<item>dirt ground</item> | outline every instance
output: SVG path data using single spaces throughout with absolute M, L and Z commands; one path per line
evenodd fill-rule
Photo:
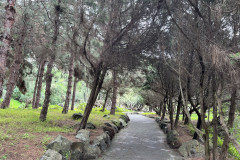
M 46 145 L 57 137 L 57 135 L 61 135 L 68 139 L 72 141 L 78 141 L 80 140 L 75 138 L 76 133 L 74 132 L 69 133 L 53 132 L 48 132 L 46 133 L 31 133 L 31 136 L 34 136 L 34 138 L 20 139 L 16 141 L 17 140 L 10 140 L 2 141 L 0 147 L 0 160 L 36 160 L 40 158 L 44 153 L 46 148 Z M 90 130 L 90 141 L 92 142 L 94 138 L 100 135 L 104 132 L 101 128 L 97 128 L 97 129 Z M 20 136 L 23 133 L 19 132 L 18 132 Z

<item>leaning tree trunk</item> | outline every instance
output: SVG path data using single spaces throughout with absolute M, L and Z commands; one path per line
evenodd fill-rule
M 182 104 L 182 100 L 181 93 L 180 93 L 178 98 L 178 102 L 177 109 L 176 117 L 174 125 L 174 128 L 177 129 L 178 125 L 179 117 L 181 109 Z
M 3 101 L 1 105 L 1 109 L 2 107 L 3 109 L 9 107 L 10 102 L 12 94 L 19 76 L 19 70 L 23 62 L 23 45 L 26 34 L 27 26 L 27 16 L 25 13 L 23 16 L 23 22 L 24 20 L 23 26 L 21 31 L 20 36 L 17 41 L 15 51 L 14 58 L 10 71 L 10 73 L 7 85 L 7 92 Z
M 71 110 L 75 110 L 74 109 L 75 100 L 76 90 L 78 79 L 79 78 L 75 77 L 73 90 L 72 99 Z
M 40 63 L 38 67 L 38 71 L 35 83 L 33 95 L 32 102 L 32 108 L 34 108 L 36 97 L 37 86 L 39 78 L 40 73 L 41 63 Z
M 55 11 L 54 28 L 54 33 L 52 41 L 52 52 L 50 56 L 50 59 L 47 66 L 46 77 L 46 82 L 45 97 L 44 102 L 40 115 L 40 121 L 45 121 L 46 119 L 47 114 L 48 110 L 48 106 L 50 101 L 51 90 L 52 76 L 53 76 L 52 74 L 53 64 L 55 60 L 57 52 L 57 40 L 59 32 L 59 28 L 60 18 L 59 20 L 60 14 L 60 1 L 62 0 L 58 0 L 58 4 L 59 5 L 55 6 Z
M 64 114 L 68 113 L 69 104 L 71 95 L 72 86 L 72 82 L 74 70 L 73 68 L 74 64 L 74 54 L 72 51 L 71 55 L 69 68 L 69 72 L 68 83 L 67 89 L 65 102 L 62 112 Z
M 236 109 L 236 105 L 237 91 L 237 87 L 235 86 L 234 85 L 232 89 L 231 100 L 230 109 L 228 119 L 228 123 L 227 125 L 229 129 L 233 127 L 235 115 Z M 226 135 L 225 133 L 224 140 L 221 150 L 220 156 L 220 160 L 225 160 L 227 159 L 229 144 L 230 140 L 228 136 L 227 137 L 227 133 Z
M 40 70 L 38 81 L 37 88 L 36 98 L 35 102 L 33 106 L 33 108 L 38 108 L 39 106 L 39 104 L 41 96 L 41 92 L 43 79 L 45 64 L 46 64 L 46 60 L 44 60 L 41 65 Z
M 212 102 L 213 106 L 213 118 L 212 122 L 213 126 L 213 140 L 212 138 L 213 146 L 212 150 L 213 160 L 219 159 L 217 157 L 217 146 L 218 148 L 217 140 L 218 136 L 217 127 L 218 123 L 217 118 L 217 96 L 216 91 L 217 93 L 216 79 L 215 68 L 213 72 L 212 85 L 212 98 L 213 104 Z M 209 109 L 210 111 L 210 108 Z
M 117 94 L 117 72 L 115 69 L 113 72 L 113 89 L 112 104 L 110 114 L 115 115 L 116 106 Z
M 5 7 L 5 17 L 4 28 L 3 37 L 1 41 L 2 42 L 0 46 L 0 99 L 2 96 L 3 89 L 4 75 L 5 77 L 6 63 L 7 55 L 9 51 L 10 45 L 12 41 L 12 38 L 11 33 L 15 20 L 15 15 L 16 11 L 15 10 L 15 6 L 16 0 L 7 0 L 8 4 Z
M 166 95 L 163 102 L 163 107 L 161 119 L 162 121 L 165 117 L 166 111 L 166 107 L 167 97 L 167 93 Z
M 85 129 L 89 116 L 92 110 L 94 104 L 100 91 L 101 90 L 104 79 L 106 72 L 105 68 L 104 70 L 101 71 L 101 70 L 96 71 L 94 80 L 92 88 L 89 99 L 88 98 L 88 102 L 85 109 L 83 117 L 80 124 L 77 129 L 76 132 L 77 132 L 81 129 Z
M 103 113 L 105 111 L 106 103 L 107 103 L 108 95 L 110 90 L 111 89 L 107 90 L 105 97 L 105 98 L 102 111 Z

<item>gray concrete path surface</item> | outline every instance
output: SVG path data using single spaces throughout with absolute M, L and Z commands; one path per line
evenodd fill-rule
M 156 122 L 152 119 L 145 117 L 141 115 L 129 115 L 130 119 L 131 120 L 126 128 L 120 131 L 114 138 L 111 145 L 108 149 L 98 160 L 183 160 L 183 158 L 177 153 L 171 150 L 166 143 L 166 136 L 160 129 Z

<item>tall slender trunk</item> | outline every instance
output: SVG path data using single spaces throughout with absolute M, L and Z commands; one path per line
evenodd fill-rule
M 102 112 L 106 111 L 105 110 L 106 105 L 108 97 L 108 96 L 110 89 L 108 89 L 106 93 L 104 102 Z
M 14 59 L 10 69 L 10 73 L 7 85 L 7 92 L 3 101 L 1 105 L 1 109 L 2 107 L 3 109 L 9 107 L 10 102 L 12 94 L 19 76 L 19 70 L 23 62 L 23 45 L 26 34 L 27 26 L 27 14 L 24 14 L 23 17 L 23 25 L 21 31 L 20 36 L 17 41 L 15 49 Z
M 197 124 L 196 127 L 197 129 L 201 130 L 201 125 L 202 125 L 201 116 L 200 112 L 197 109 L 195 109 L 195 111 L 198 117 L 198 121 L 197 121 Z M 193 139 L 198 139 L 200 137 L 198 136 L 197 132 L 194 132 Z M 195 107 L 196 108 L 196 107 Z
M 166 106 L 168 93 L 166 93 L 165 98 L 164 96 L 163 107 L 161 119 L 162 121 L 165 117 L 166 111 Z
M 178 101 L 177 110 L 176 117 L 174 125 L 174 128 L 177 129 L 178 125 L 179 117 L 181 109 L 182 103 L 182 97 L 180 92 L 178 99 Z
M 72 86 L 72 82 L 74 70 L 74 56 L 75 58 L 73 51 L 71 54 L 69 69 L 68 85 L 67 88 L 65 103 L 62 111 L 63 115 L 64 114 L 68 113 L 69 104 L 71 95 Z
M 36 97 L 37 86 L 39 78 L 40 73 L 41 63 L 40 63 L 38 67 L 38 71 L 36 79 L 33 93 L 32 104 L 32 108 L 34 108 Z
M 105 68 L 104 70 L 101 71 L 101 70 L 96 71 L 94 80 L 92 88 L 89 99 L 88 98 L 88 102 L 85 109 L 83 117 L 80 124 L 77 129 L 76 132 L 77 132 L 81 129 L 85 129 L 88 119 L 93 107 L 99 93 L 102 87 L 102 86 L 106 72 Z
M 7 0 L 8 3 L 5 7 L 5 13 L 4 30 L 3 37 L 1 41 L 2 42 L 0 46 L 0 99 L 2 96 L 3 91 L 4 75 L 5 77 L 6 63 L 7 55 L 9 51 L 10 45 L 12 41 L 12 37 L 11 33 L 13 26 L 15 22 L 15 15 L 16 11 L 15 10 L 15 6 L 16 0 Z
M 39 75 L 37 87 L 36 99 L 34 104 L 33 107 L 34 108 L 38 108 L 39 106 L 39 104 L 41 96 L 41 92 L 43 79 L 45 64 L 46 64 L 46 60 L 43 60 L 43 62 L 41 64 Z
M 72 98 L 71 110 L 75 110 L 74 109 L 75 100 L 76 90 L 78 79 L 76 76 L 74 80 L 74 85 L 73 89 Z
M 236 104 L 237 92 L 237 88 L 238 87 L 234 86 L 232 87 L 231 100 L 231 101 L 228 119 L 228 121 L 227 125 L 229 129 L 233 127 L 235 115 L 236 109 Z M 224 140 L 221 150 L 220 156 L 220 160 L 225 160 L 227 159 L 229 144 L 230 140 L 228 136 L 227 137 L 227 133 L 226 135 L 225 133 Z
M 50 101 L 51 90 L 52 76 L 53 76 L 52 74 L 53 64 L 55 60 L 57 52 L 57 40 L 59 32 L 60 18 L 59 20 L 60 14 L 60 4 L 61 0 L 58 0 L 58 5 L 55 6 L 55 11 L 54 28 L 54 33 L 52 41 L 52 52 L 50 56 L 50 59 L 47 66 L 46 77 L 46 82 L 45 97 L 44 102 L 40 115 L 40 121 L 45 121 L 46 119 L 47 114 L 48 110 L 48 106 Z
M 114 115 L 115 113 L 116 106 L 117 94 L 117 72 L 115 69 L 113 72 L 113 89 L 112 104 L 110 114 Z
M 217 119 L 217 96 L 216 98 L 217 94 L 216 93 L 217 89 L 216 82 L 217 84 L 216 79 L 216 77 L 215 70 L 213 71 L 212 86 L 212 92 L 213 108 L 213 121 L 212 119 L 213 125 L 213 147 L 212 152 L 213 156 L 213 160 L 216 160 L 217 158 L 217 146 L 218 148 L 217 141 L 218 136 L 217 127 L 218 122 Z

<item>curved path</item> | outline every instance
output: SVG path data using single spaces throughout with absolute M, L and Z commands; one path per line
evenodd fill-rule
M 152 119 L 139 115 L 129 115 L 130 119 L 131 120 L 126 128 L 120 131 L 114 138 L 110 147 L 98 160 L 182 160 L 182 158 L 175 152 L 171 150 L 165 142 L 166 136 L 160 129 L 156 122 Z

